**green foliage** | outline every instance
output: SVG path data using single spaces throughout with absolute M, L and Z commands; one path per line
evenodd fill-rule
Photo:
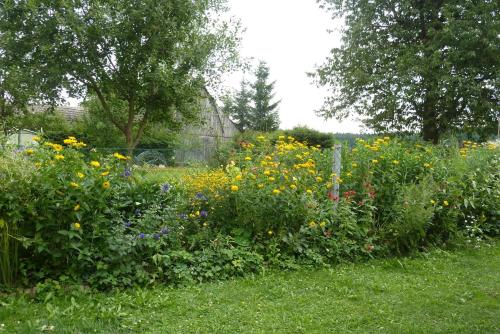
M 498 1 L 393 1 L 379 0 L 367 2 L 363 1 L 321 0 L 321 6 L 331 12 L 334 18 L 341 18 L 345 24 L 342 45 L 333 49 L 323 66 L 318 68 L 315 77 L 319 84 L 332 88 L 333 93 L 325 102 L 320 114 L 327 117 L 345 118 L 354 112 L 366 117 L 366 123 L 378 132 L 394 132 L 421 131 L 425 140 L 437 141 L 442 134 L 449 130 L 464 132 L 478 132 L 486 136 L 496 131 L 498 111 L 498 76 L 500 56 L 496 43 L 500 26 Z
M 283 131 L 287 136 L 291 136 L 300 142 L 304 142 L 311 146 L 315 146 L 319 145 L 322 148 L 329 148 L 333 147 L 334 143 L 334 135 L 329 133 L 324 133 L 304 126 L 302 127 L 296 127 L 291 130 Z
M 279 128 L 280 121 L 279 120 L 279 114 L 277 109 L 279 105 L 280 101 L 274 102 L 272 101 L 274 97 L 274 88 L 275 82 L 269 83 L 270 70 L 265 62 L 261 61 L 258 66 L 255 72 L 256 81 L 254 82 L 252 86 L 254 93 L 253 100 L 254 104 L 254 108 L 252 116 L 253 120 L 253 124 L 252 129 L 258 131 L 270 132 Z
M 266 268 L 296 269 L 300 265 L 326 266 L 347 260 L 357 261 L 376 256 L 411 253 L 434 246 L 466 241 L 475 244 L 499 233 L 498 212 L 500 193 L 498 148 L 493 144 L 479 144 L 467 141 L 457 148 L 456 144 L 433 146 L 421 142 L 387 137 L 367 140 L 358 139 L 354 148 L 343 146 L 341 175 L 331 174 L 332 150 L 304 144 L 291 137 L 277 132 L 267 136 L 246 132 L 239 144 L 239 149 L 229 153 L 229 163 L 223 168 L 212 170 L 169 171 L 156 177 L 147 175 L 152 169 L 131 167 L 121 154 L 103 155 L 91 150 L 86 155 L 81 152 L 85 145 L 74 138 L 65 138 L 63 146 L 42 140 L 38 146 L 13 153 L 4 150 L 0 163 L 0 241 L 3 247 L 0 260 L 2 285 L 47 283 L 50 290 L 51 281 L 86 284 L 100 289 L 164 283 L 177 285 L 221 279 L 261 272 Z M 331 191 L 335 179 L 341 184 L 339 197 Z
M 158 123 L 167 124 L 169 128 L 176 129 L 197 119 L 201 92 L 206 84 L 217 80 L 221 74 L 233 68 L 238 58 L 236 53 L 238 24 L 234 22 L 228 23 L 216 18 L 225 11 L 224 0 L 209 1 L 201 0 L 183 2 L 150 0 L 139 3 L 132 1 L 91 1 L 87 0 L 45 4 L 37 7 L 30 1 L 7 2 L 0 12 L 0 30 L 11 38 L 1 46 L 8 51 L 16 50 L 19 61 L 30 59 L 21 68 L 38 74 L 32 78 L 49 83 L 46 87 L 40 84 L 40 94 L 51 92 L 61 96 L 64 88 L 73 97 L 85 97 L 89 100 L 95 100 L 100 115 L 110 121 L 122 134 L 130 151 L 138 145 L 149 124 Z
M 69 136 L 78 135 L 75 130 L 74 126 L 69 122 L 66 119 L 62 114 L 57 111 L 51 111 L 49 110 L 44 112 L 28 113 L 23 114 L 18 117 L 16 123 L 16 127 L 22 129 L 28 129 L 37 132 L 43 132 L 45 138 L 51 141 L 60 142 Z
M 253 128 L 253 111 L 251 105 L 253 91 L 248 87 L 249 84 L 245 81 L 240 82 L 240 89 L 234 96 L 228 95 L 224 97 L 223 102 L 223 106 L 222 111 L 227 115 L 231 117 L 240 132 L 244 132 L 245 131 Z
M 384 239 L 388 240 L 392 246 L 400 253 L 411 252 L 426 244 L 426 235 L 433 220 L 435 207 L 431 202 L 436 196 L 437 186 L 430 177 L 426 177 L 417 184 L 410 184 L 401 188 L 392 208 L 392 219 L 387 225 L 383 227 L 382 233 L 385 233 Z

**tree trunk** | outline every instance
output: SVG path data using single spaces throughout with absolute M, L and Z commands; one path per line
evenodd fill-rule
M 429 141 L 435 144 L 438 144 L 439 140 L 440 133 L 439 129 L 436 108 L 436 104 L 432 98 L 428 96 L 425 100 L 423 105 L 422 122 L 422 133 L 424 141 Z

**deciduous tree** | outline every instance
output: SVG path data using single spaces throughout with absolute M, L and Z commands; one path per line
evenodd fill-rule
M 24 70 L 36 73 L 36 78 L 42 78 L 49 84 L 37 85 L 41 93 L 55 92 L 60 98 L 65 91 L 69 96 L 95 99 L 99 102 L 101 114 L 109 120 L 125 137 L 129 151 L 137 146 L 149 124 L 161 122 L 170 128 L 176 128 L 197 119 L 201 88 L 237 63 L 238 25 L 218 20 L 216 16 L 225 10 L 225 0 L 198 0 L 188 1 L 166 0 L 94 0 L 40 1 L 18 0 L 4 1 L 0 13 L 0 31 L 10 37 L 10 41 L 0 48 L 23 51 L 18 59 L 25 62 Z
M 499 110 L 499 80 L 500 51 L 498 35 L 500 28 L 500 2 L 493 0 L 382 0 L 362 1 L 340 0 L 319 0 L 320 4 L 332 13 L 333 18 L 344 20 L 344 27 L 341 47 L 333 48 L 326 62 L 316 70 L 315 76 L 318 83 L 331 89 L 331 94 L 319 112 L 322 116 L 342 118 L 355 114 L 365 115 L 366 123 L 375 130 L 387 132 L 408 130 L 420 131 L 426 140 L 437 142 L 441 134 L 449 130 L 469 131 L 473 129 L 484 134 L 496 131 L 495 113 Z

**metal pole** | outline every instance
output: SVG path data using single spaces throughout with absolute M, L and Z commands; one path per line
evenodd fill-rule
M 339 193 L 340 185 L 339 181 L 341 172 L 341 151 L 342 145 L 338 144 L 334 144 L 333 164 L 332 168 L 333 188 L 332 192 L 333 198 L 333 207 L 334 211 L 336 211 L 339 199 Z

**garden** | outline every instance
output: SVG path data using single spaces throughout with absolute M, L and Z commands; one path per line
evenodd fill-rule
M 176 286 L 258 274 L 270 270 L 295 270 L 306 267 L 329 267 L 341 263 L 412 254 L 433 248 L 465 244 L 476 245 L 499 234 L 500 164 L 498 149 L 494 144 L 450 141 L 437 146 L 415 140 L 386 137 L 357 140 L 354 146 L 342 145 L 340 176 L 332 172 L 333 152 L 331 148 L 308 144 L 277 132 L 236 141 L 225 152 L 226 163 L 217 168 L 195 170 L 156 177 L 148 177 L 153 171 L 136 168 L 128 157 L 118 153 L 106 155 L 91 149 L 73 136 L 55 144 L 38 137 L 30 148 L 14 151 L 3 150 L 0 160 L 0 239 L 2 246 L 0 262 L 2 288 L 7 291 L 17 287 L 35 287 L 41 290 L 54 285 L 70 286 L 79 285 L 98 290 L 163 285 Z M 339 196 L 333 192 L 334 182 L 340 186 Z

